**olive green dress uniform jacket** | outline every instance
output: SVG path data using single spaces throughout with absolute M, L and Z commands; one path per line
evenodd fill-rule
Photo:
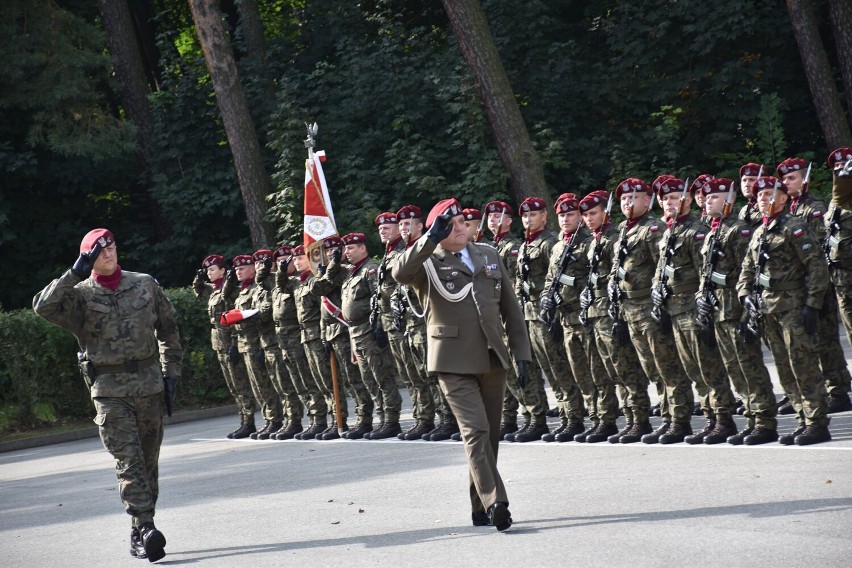
M 75 335 L 80 346 L 94 366 L 96 377 L 90 393 L 92 397 L 143 397 L 163 392 L 163 375 L 180 377 L 182 354 L 178 328 L 174 318 L 173 306 L 153 277 L 142 273 L 124 271 L 117 289 L 113 291 L 97 283 L 92 277 L 82 280 L 69 270 L 52 282 L 34 297 L 33 308 L 41 316 Z M 138 370 L 102 373 L 98 369 L 132 365 L 138 361 Z
M 485 244 L 468 244 L 467 249 L 474 266 L 473 273 L 461 260 L 423 236 L 394 263 L 391 273 L 398 282 L 410 285 L 415 289 L 421 302 L 427 308 L 428 350 L 427 372 L 462 374 L 487 374 L 491 368 L 489 349 L 493 349 L 504 368 L 511 368 L 511 358 L 502 337 L 504 325 L 512 351 L 517 360 L 531 361 L 531 350 L 527 331 L 517 298 L 514 293 L 512 281 L 495 248 Z M 443 297 L 434 287 L 439 286 L 448 294 L 458 294 L 467 285 L 472 285 L 468 296 L 462 301 L 452 302 Z M 438 283 L 433 283 L 426 274 L 426 261 L 434 267 Z

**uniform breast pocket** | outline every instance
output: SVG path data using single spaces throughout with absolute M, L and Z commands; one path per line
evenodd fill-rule
M 445 290 L 452 292 L 459 291 L 464 284 L 464 282 L 461 278 L 461 273 L 455 270 L 450 271 L 444 271 L 444 273 L 439 274 L 438 277 Z
M 452 338 L 457 338 L 459 334 L 458 326 L 444 325 L 433 324 L 429 326 L 429 333 L 431 337 L 439 339 Z

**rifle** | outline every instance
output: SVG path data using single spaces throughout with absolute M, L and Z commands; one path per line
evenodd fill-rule
M 595 288 L 598 278 L 598 271 L 602 254 L 602 247 L 601 242 L 603 230 L 610 221 L 610 212 L 613 200 L 613 194 L 610 193 L 608 202 L 604 212 L 604 218 L 601 227 L 601 234 L 596 237 L 590 265 L 589 278 L 585 287 L 580 295 L 588 295 L 588 305 L 580 311 L 579 318 L 581 323 L 585 326 L 587 333 L 591 333 L 593 329 L 589 326 L 588 317 L 588 309 L 595 299 Z
M 660 324 L 660 329 L 663 334 L 670 335 L 672 331 L 672 326 L 671 317 L 668 313 L 665 308 L 670 293 L 667 285 L 670 277 L 674 273 L 669 268 L 669 262 L 674 254 L 674 249 L 676 238 L 675 231 L 678 225 L 678 219 L 682 214 L 684 204 L 689 185 L 688 177 L 684 182 L 684 186 L 679 201 L 678 210 L 672 223 L 666 243 L 664 253 L 663 261 L 660 265 L 660 269 L 658 275 L 658 294 L 654 301 L 651 314 L 653 319 Z
M 527 254 L 528 242 L 530 234 L 530 228 L 525 228 L 525 239 L 523 247 L 523 258 L 519 258 L 520 274 L 521 278 L 520 297 L 522 307 L 525 303 L 530 301 L 529 289 L 529 285 L 527 281 L 529 277 L 530 268 L 528 263 Z
M 837 249 L 841 241 L 835 236 L 840 229 L 840 225 L 837 218 L 841 208 L 835 204 L 832 207 L 832 211 L 828 221 L 829 223 L 823 243 L 823 250 L 825 259 L 828 267 L 831 268 L 838 262 L 831 259 L 831 251 Z
M 484 206 L 481 211 L 482 211 L 482 215 L 478 229 L 475 235 L 474 242 L 476 243 L 480 242 L 483 236 L 484 226 L 486 222 L 488 215 Z
M 404 316 L 408 306 L 408 302 L 402 285 L 400 284 L 395 289 L 390 299 L 394 327 L 397 331 L 402 332 L 405 330 Z
M 758 241 L 757 260 L 755 274 L 751 291 L 749 296 L 752 300 L 753 309 L 749 309 L 748 320 L 746 326 L 749 332 L 758 338 L 761 327 L 761 322 L 762 318 L 761 309 L 763 302 L 762 293 L 768 283 L 768 278 L 761 274 L 769 258 L 768 249 L 768 243 L 766 237 L 766 229 Z M 767 221 L 771 219 L 773 214 L 778 190 L 775 189 L 771 200 L 769 204 L 769 209 L 764 220 L 764 227 L 768 226 Z
M 497 230 L 492 240 L 495 245 L 497 244 L 497 240 L 501 234 L 500 232 L 505 216 L 506 210 L 504 206 L 501 210 L 501 216 L 500 216 Z
M 802 182 L 802 186 L 800 196 L 804 195 L 808 189 L 807 187 L 809 184 L 810 175 L 812 164 L 810 161 L 807 170 Z M 790 212 L 795 215 L 798 208 L 798 202 L 797 200 L 795 207 Z
M 386 247 L 382 260 L 379 266 L 377 277 L 376 291 L 371 298 L 370 303 L 371 313 L 370 311 L 369 322 L 377 341 L 379 336 L 385 335 L 380 316 L 379 297 L 381 293 L 381 289 L 388 272 L 387 264 L 389 251 Z
M 613 271 L 615 275 L 616 281 L 610 283 L 610 287 L 614 285 L 614 290 L 610 299 L 609 313 L 613 321 L 612 334 L 615 339 L 618 346 L 625 346 L 630 343 L 629 331 L 627 327 L 626 321 L 622 319 L 621 314 L 620 304 L 624 297 L 624 293 L 618 284 L 618 279 L 620 278 L 621 266 L 627 256 L 628 250 L 625 243 L 628 221 L 633 217 L 636 195 L 638 186 L 634 187 L 627 217 L 621 230 L 618 241 L 619 249 Z
M 542 298 L 549 298 L 553 307 L 549 310 L 542 309 L 537 319 L 545 325 L 550 336 L 554 341 L 561 342 L 562 328 L 556 316 L 556 311 L 557 307 L 562 301 L 559 291 L 562 283 L 561 280 L 564 271 L 569 263 L 577 262 L 578 258 L 572 251 L 574 245 L 580 230 L 580 223 L 563 249 L 557 262 L 557 270 L 548 288 L 545 292 Z
M 717 285 L 726 285 L 727 277 L 714 271 L 717 261 L 724 257 L 719 236 L 724 220 L 730 216 L 735 199 L 734 186 L 732 182 L 723 209 L 720 223 L 709 235 L 710 245 L 704 261 L 703 271 L 702 294 L 703 300 L 714 309 L 718 307 L 719 301 L 715 293 Z M 697 320 L 700 327 L 700 337 L 710 346 L 715 346 L 714 323 L 712 317 L 706 319 L 699 314 Z

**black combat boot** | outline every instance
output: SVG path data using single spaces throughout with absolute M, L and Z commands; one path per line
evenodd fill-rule
M 778 402 L 777 415 L 790 415 L 795 413 L 795 410 L 789 398 L 785 396 L 782 400 Z
M 516 443 L 520 443 L 541 440 L 544 435 L 548 434 L 550 430 L 545 421 L 533 425 L 524 432 L 516 434 L 514 440 Z
M 659 442 L 660 437 L 664 434 L 669 430 L 671 426 L 671 422 L 667 421 L 661 424 L 657 429 L 650 433 L 646 434 L 641 437 L 641 442 L 648 444 L 655 444 Z
M 639 442 L 640 440 L 644 442 L 644 437 L 652 434 L 652 428 L 648 420 L 640 421 L 635 422 L 631 427 L 630 430 L 619 437 L 618 442 L 622 444 L 626 444 Z M 657 443 L 655 441 L 647 443 Z
M 849 395 L 841 393 L 842 394 L 830 394 L 827 398 L 827 412 L 831 414 L 852 410 L 852 401 L 850 401 Z
M 546 411 L 546 417 L 554 418 L 559 417 L 559 411 L 558 407 L 556 408 L 551 408 Z
M 652 407 L 651 407 L 650 411 L 650 415 L 653 416 L 661 416 L 661 402 L 660 404 L 659 402 Z
M 351 429 L 347 432 L 346 439 L 351 440 L 360 439 L 364 438 L 367 434 L 372 432 L 373 428 L 372 424 L 368 423 L 364 423 L 358 424 L 355 428 Z
M 703 443 L 707 445 L 719 444 L 725 442 L 730 437 L 737 434 L 737 429 L 736 425 L 732 419 L 729 417 L 723 420 L 718 420 L 713 430 L 705 435 Z
M 504 441 L 510 442 L 514 442 L 517 435 L 522 433 L 528 430 L 532 426 L 532 422 L 528 421 L 522 425 L 521 429 L 516 429 L 515 431 L 507 433 L 503 438 Z
M 243 423 L 240 428 L 228 435 L 229 438 L 234 439 L 242 439 L 250 437 L 252 434 L 256 433 L 256 429 L 255 425 L 252 421 L 251 423 Z
M 139 525 L 139 532 L 147 558 L 149 562 L 155 562 L 166 556 L 164 549 L 166 542 L 166 538 L 160 531 L 156 529 L 153 522 L 146 522 Z
M 324 436 L 331 433 L 332 431 L 336 430 L 336 426 L 333 422 L 332 424 L 328 426 L 320 432 L 315 435 L 314 439 L 320 441 L 325 439 Z
M 596 443 L 606 441 L 612 436 L 618 434 L 618 429 L 614 422 L 601 422 L 595 430 L 587 435 L 586 439 L 586 443 Z
M 312 424 L 309 428 L 300 433 L 297 438 L 301 440 L 310 440 L 316 438 L 317 435 L 325 431 L 328 427 L 326 421 L 321 423 L 316 423 Z
M 575 436 L 585 431 L 585 427 L 583 421 L 571 421 L 563 431 L 556 436 L 556 442 L 568 442 L 573 441 Z
M 659 444 L 670 444 L 682 442 L 686 436 L 693 433 L 690 423 L 673 423 L 666 433 L 662 434 L 659 438 Z
M 430 434 L 430 441 L 436 441 L 451 440 L 452 435 L 460 431 L 457 423 L 448 423 L 444 422 Z
M 716 426 L 716 419 L 708 419 L 704 429 L 699 432 L 693 434 L 685 437 L 684 441 L 689 444 L 700 444 L 704 439 Z
M 568 424 L 569 423 L 562 423 L 561 425 L 552 431 L 542 436 L 541 440 L 545 442 L 554 442 L 557 435 L 564 431 Z
M 384 420 L 381 420 L 378 426 L 363 435 L 363 439 L 367 439 L 368 440 L 372 438 L 373 433 L 375 433 L 380 431 L 384 428 L 385 422 Z
M 143 559 L 148 558 L 138 528 L 134 526 L 131 527 L 130 542 L 130 555 L 136 558 Z
M 595 421 L 597 422 L 593 422 L 592 426 L 588 429 L 583 432 L 579 433 L 574 436 L 574 442 L 585 443 L 587 438 L 591 433 L 595 432 L 599 425 L 599 422 Z
M 271 435 L 276 433 L 283 428 L 283 421 L 275 421 L 273 422 L 268 422 L 266 426 L 261 431 L 257 433 L 256 439 L 261 440 L 269 439 Z
M 401 432 L 401 428 L 398 422 L 394 421 L 386 421 L 380 429 L 373 431 L 370 435 L 370 440 L 378 440 L 396 437 Z
M 298 422 L 291 420 L 286 427 L 276 432 L 275 437 L 276 440 L 286 440 L 294 438 L 297 434 L 303 431 L 303 427 L 300 421 Z
M 781 435 L 778 440 L 779 444 L 784 445 L 793 445 L 796 437 L 804 432 L 806 427 L 804 423 L 799 423 L 797 429 L 791 433 L 785 435 Z
M 747 436 L 751 435 L 755 428 L 752 426 L 748 426 L 736 434 L 728 437 L 727 442 L 732 445 L 740 445 L 744 444 L 744 441 Z M 777 434 L 776 437 L 777 440 Z
M 822 426 L 810 425 L 805 428 L 804 432 L 795 437 L 794 442 L 797 445 L 801 446 L 830 441 L 831 437 L 829 430 L 826 426 Z
M 435 426 L 433 422 L 418 421 L 415 425 L 403 434 L 402 439 L 410 441 L 415 440 L 421 440 L 423 435 L 434 430 Z
M 773 442 L 778 440 L 779 436 L 776 429 L 771 429 L 759 426 L 751 431 L 749 435 L 745 436 L 743 441 L 745 445 L 758 445 Z
M 628 421 L 623 428 L 608 438 L 608 442 L 614 444 L 619 443 L 620 437 L 628 433 L 632 429 L 634 422 L 632 421 Z
M 745 411 L 745 402 L 741 399 L 735 399 L 733 407 L 734 408 L 734 412 L 738 415 L 743 415 Z
M 509 434 L 514 433 L 518 431 L 518 427 L 516 423 L 501 422 L 500 427 L 500 438 L 501 440 L 505 439 L 505 436 Z
M 338 428 L 335 424 L 327 431 L 322 434 L 322 440 L 329 440 L 340 439 L 341 437 L 345 437 L 349 430 L 348 425 L 344 424 L 342 428 Z

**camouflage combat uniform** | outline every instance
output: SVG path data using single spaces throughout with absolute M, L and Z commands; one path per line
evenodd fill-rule
M 172 305 L 156 281 L 147 274 L 123 271 L 117 289 L 113 291 L 97 283 L 93 277 L 82 280 L 69 270 L 33 297 L 33 309 L 42 317 L 75 335 L 83 354 L 93 367 L 90 391 L 97 413 L 94 421 L 98 426 L 102 443 L 115 460 L 121 500 L 135 527 L 153 521 L 158 494 L 158 458 L 163 435 L 163 376 L 180 377 L 182 352 Z
M 212 348 L 216 353 L 218 361 L 230 393 L 235 400 L 242 424 L 254 425 L 256 405 L 244 360 L 238 353 L 233 329 L 220 323 L 221 315 L 230 309 L 221 289 L 222 280 L 218 285 L 196 278 L 193 283 L 193 289 L 196 296 L 207 303 L 207 308 L 211 330 L 211 342 Z
M 826 216 L 826 231 L 825 252 L 828 259 L 831 281 L 835 290 L 840 313 L 846 330 L 848 340 L 852 345 L 852 203 L 843 203 L 841 196 L 844 191 L 852 193 L 852 178 L 835 176 L 834 181 L 832 205 Z
M 756 201 L 751 200 L 741 208 L 738 214 L 738 219 L 743 222 L 752 230 L 756 229 L 762 222 L 762 215 L 757 206 Z
M 758 264 L 758 253 L 762 239 L 766 239 L 768 258 L 761 273 L 764 288 L 760 296 L 762 318 L 761 331 L 773 355 L 781 385 L 798 415 L 799 422 L 811 426 L 827 426 L 829 421 L 826 410 L 825 388 L 818 366 L 818 336 L 806 334 L 800 315 L 804 305 L 820 310 L 829 282 L 828 271 L 813 233 L 803 220 L 782 211 L 753 233 L 736 288 L 738 297 L 742 298 L 752 293 Z

